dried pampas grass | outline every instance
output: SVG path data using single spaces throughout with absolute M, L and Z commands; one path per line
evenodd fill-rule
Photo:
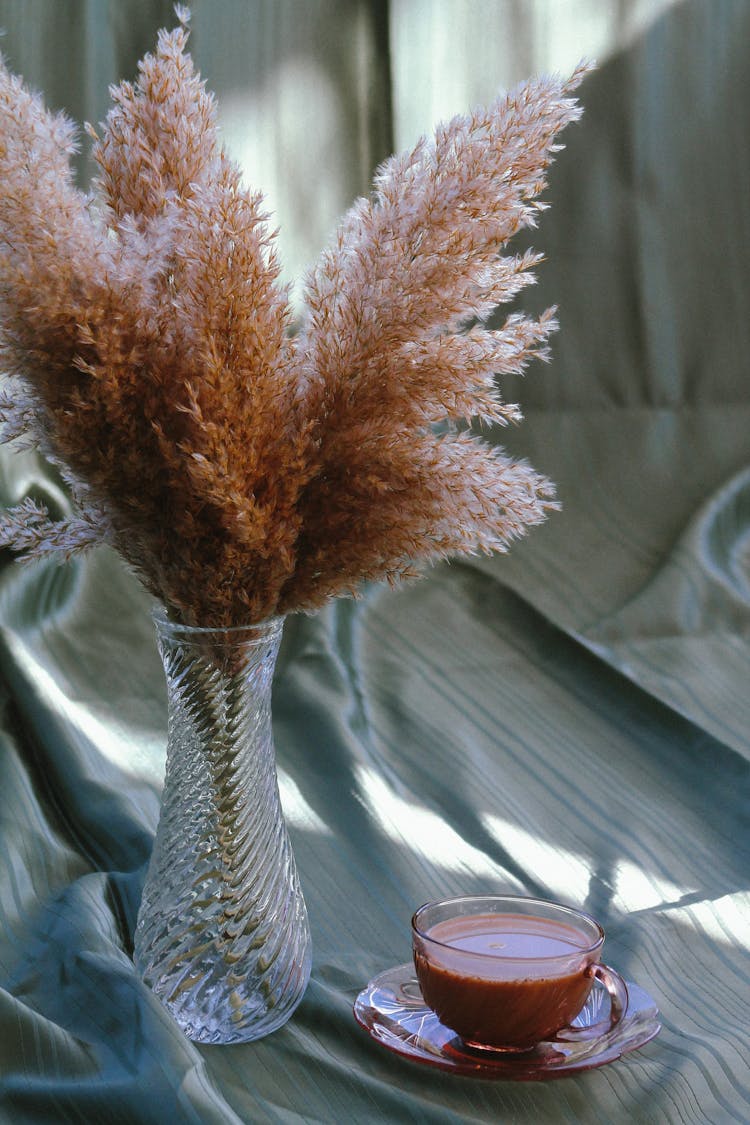
M 533 356 L 545 358 L 553 311 L 535 319 L 513 313 L 498 331 L 485 327 L 488 313 L 532 281 L 537 254 L 504 255 L 507 240 L 536 221 L 546 172 L 562 128 L 580 115 L 572 93 L 588 69 L 581 65 L 567 81 L 550 78 L 528 82 L 481 111 L 455 118 L 377 171 L 372 197 L 355 203 L 306 282 L 304 320 L 295 335 L 261 196 L 243 187 L 238 170 L 217 142 L 216 107 L 187 54 L 187 12 L 178 9 L 179 27 L 159 34 L 157 50 L 141 62 L 136 83 L 118 86 L 106 121 L 92 133 L 98 172 L 90 197 L 75 188 L 70 167 L 75 129 L 0 65 L 0 363 L 10 378 L 0 400 L 3 438 L 34 445 L 61 470 L 79 511 L 74 519 L 53 522 L 43 508 L 29 500 L 0 516 L 0 542 L 30 557 L 71 554 L 103 541 L 115 547 L 174 618 L 190 625 L 229 626 L 297 610 L 311 611 L 369 579 L 397 580 L 414 574 L 417 561 L 505 548 L 554 505 L 551 483 L 459 424 L 466 418 L 504 424 L 520 417 L 497 393 L 495 375 L 523 370 Z

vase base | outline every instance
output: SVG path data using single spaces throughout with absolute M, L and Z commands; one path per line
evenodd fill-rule
M 207 1020 L 205 1011 L 201 1012 L 198 1019 L 191 1019 L 191 1013 L 183 1006 L 171 1004 L 162 997 L 158 997 L 166 1009 L 188 1039 L 196 1043 L 207 1045 L 227 1045 L 245 1043 L 261 1039 L 280 1029 L 290 1018 L 302 1000 L 308 982 L 310 970 L 308 965 L 300 976 L 297 990 L 291 997 L 287 996 L 283 1005 L 266 1010 L 261 1009 L 256 1012 L 240 1011 L 236 1009 L 219 1008 Z
M 196 1027 L 184 1024 L 180 1021 L 176 1021 L 187 1038 L 196 1043 L 204 1045 L 229 1045 L 246 1043 L 262 1039 L 278 1030 L 289 1020 L 302 998 L 301 995 L 296 1003 L 282 1014 L 274 1013 L 274 1017 L 258 1023 L 235 1028 L 222 1027 L 208 1028 L 204 1026 Z

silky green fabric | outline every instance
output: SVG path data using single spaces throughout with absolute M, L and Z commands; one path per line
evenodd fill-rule
M 281 3 L 195 2 L 195 57 L 223 99 L 228 142 L 265 155 L 295 269 L 395 139 L 409 141 L 425 86 L 450 42 L 454 50 L 451 98 L 473 97 L 551 54 L 544 15 L 561 41 L 558 60 L 592 50 L 592 25 L 607 49 L 582 91 L 585 119 L 570 129 L 546 194 L 552 205 L 531 241 L 549 256 L 523 307 L 560 306 L 552 363 L 503 382 L 505 395 L 524 404 L 524 424 L 489 436 L 555 478 L 564 508 L 505 556 L 443 564 L 398 592 L 376 586 L 311 618 L 288 619 L 274 687 L 274 724 L 282 797 L 311 920 L 315 964 L 306 998 L 285 1028 L 255 1045 L 201 1048 L 187 1041 L 136 976 L 131 960 L 133 929 L 158 814 L 166 725 L 163 677 L 144 592 L 106 549 L 61 567 L 1 561 L 0 587 L 0 1121 L 9 1125 L 329 1122 L 723 1123 L 750 1120 L 750 837 L 750 381 L 748 377 L 750 285 L 750 5 L 726 0 L 654 4 L 655 22 L 633 3 L 631 21 L 602 32 L 602 20 L 629 5 L 535 0 L 533 4 Z M 428 897 L 492 889 L 557 897 L 592 910 L 607 928 L 606 960 L 657 998 L 664 1028 L 656 1040 L 610 1066 L 547 1083 L 483 1082 L 409 1064 L 382 1049 L 352 1020 L 351 1003 L 368 978 L 409 958 L 409 915 Z M 108 82 L 128 75 L 171 11 L 166 3 L 0 2 L 8 61 L 79 117 L 102 117 Z M 52 473 L 33 456 L 2 451 L 0 501 L 9 504 L 31 494 L 61 511 L 67 502 Z M 241 131 L 243 105 L 256 134 Z M 515 56 L 502 29 L 520 42 Z

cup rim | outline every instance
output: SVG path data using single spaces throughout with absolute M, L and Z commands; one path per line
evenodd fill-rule
M 574 955 L 588 955 L 601 948 L 605 939 L 605 931 L 599 922 L 587 912 L 560 902 L 540 898 L 533 896 L 497 894 L 490 893 L 452 896 L 444 899 L 426 901 L 415 910 L 411 922 L 412 933 L 422 940 L 439 947 L 467 957 L 484 959 L 488 961 L 538 962 L 551 962 L 560 961 Z M 554 908 L 573 917 L 583 919 L 592 925 L 599 935 L 594 942 L 584 948 L 576 949 L 574 954 L 556 954 L 530 957 L 514 955 L 512 956 L 459 949 L 455 946 L 431 936 L 426 930 L 420 929 L 417 919 L 420 913 L 430 907 L 449 906 L 472 900 L 490 900 L 523 904 L 530 906 L 537 905 Z

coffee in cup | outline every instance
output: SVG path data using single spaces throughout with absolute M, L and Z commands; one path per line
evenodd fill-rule
M 501 895 L 459 897 L 425 904 L 416 911 L 412 920 L 412 940 L 415 968 L 423 999 L 445 1026 L 455 1031 L 467 1046 L 483 1050 L 523 1051 L 553 1037 L 592 1037 L 613 1027 L 627 1006 L 627 987 L 617 973 L 599 961 L 605 935 L 600 925 L 587 914 L 562 905 L 538 899 Z M 610 1017 L 581 1031 L 570 1026 L 585 1004 L 596 978 L 610 992 Z

